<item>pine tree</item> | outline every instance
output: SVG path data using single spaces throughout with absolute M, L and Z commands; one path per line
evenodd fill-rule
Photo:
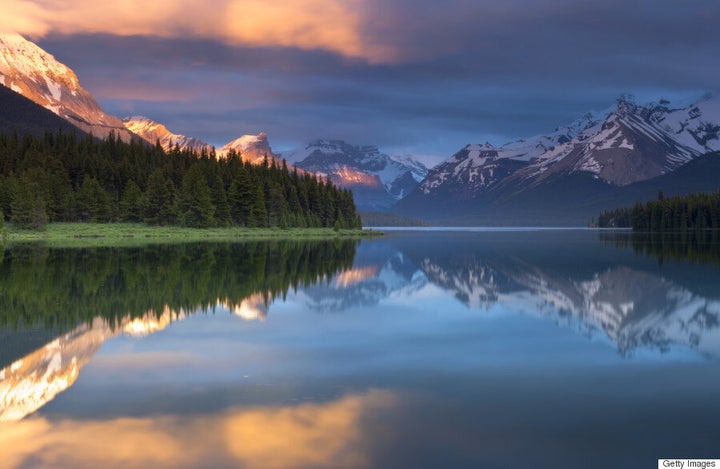
M 10 175 L 0 180 L 0 209 L 10 220 L 12 217 L 12 212 L 11 205 L 19 188 L 19 184 L 17 179 L 14 175 Z
M 253 226 L 260 227 L 268 227 L 268 215 L 265 204 L 264 192 L 262 188 L 258 186 L 255 192 L 255 196 L 252 207 L 252 214 Z
M 22 178 L 20 182 L 11 204 L 12 216 L 12 221 L 15 226 L 22 229 L 44 230 L 47 224 L 48 219 L 45 207 L 45 202 L 42 198 L 41 191 L 37 182 Z
M 215 207 L 215 216 L 214 216 L 216 225 L 221 226 L 228 226 L 231 222 L 230 207 L 222 178 L 218 175 L 216 175 L 211 191 L 211 199 L 212 203 Z
M 171 181 L 165 177 L 163 173 L 160 169 L 156 169 L 149 177 L 147 183 L 147 187 L 144 199 L 145 203 L 144 218 L 148 224 L 162 225 L 172 224 L 176 218 L 176 210 L 175 203 L 174 188 Z
M 256 195 L 254 186 L 246 168 L 240 167 L 231 184 L 229 194 L 229 200 L 232 220 L 237 224 L 243 226 L 254 226 L 254 222 L 251 221 L 252 215 L 252 209 Z
M 130 180 L 126 185 L 120 203 L 120 216 L 123 221 L 132 222 L 137 222 L 142 221 L 144 204 L 143 195 L 139 187 L 134 181 Z
M 107 193 L 95 178 L 86 175 L 82 185 L 77 195 L 77 207 L 79 216 L 85 221 L 94 222 L 109 222 L 111 217 L 111 210 L 109 198 Z
M 212 226 L 214 219 L 215 207 L 212 203 L 210 189 L 199 165 L 195 163 L 185 174 L 182 181 L 182 188 L 180 202 L 180 210 L 182 223 L 186 226 L 197 227 L 208 227 Z

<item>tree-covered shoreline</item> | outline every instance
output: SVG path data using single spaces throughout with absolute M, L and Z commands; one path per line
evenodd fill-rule
M 720 191 L 712 193 L 703 193 L 665 198 L 661 192 L 657 199 L 644 203 L 637 202 L 633 207 L 619 208 L 603 211 L 598 218 L 597 226 L 603 228 L 631 228 L 635 231 L 656 232 L 686 232 L 692 230 L 720 230 Z
M 286 164 L 277 165 L 271 160 L 256 166 L 243 161 L 240 154 L 232 152 L 224 158 L 216 158 L 214 153 L 173 150 L 165 152 L 160 145 L 151 146 L 141 142 L 124 143 L 113 135 L 104 140 L 60 132 L 53 134 L 48 132 L 41 139 L 30 135 L 0 135 L 0 207 L 5 221 L 16 228 L 41 229 L 51 222 L 139 222 L 154 225 L 175 225 L 200 228 L 215 227 L 304 227 L 346 229 L 362 227 L 351 192 L 309 173 L 290 170 Z

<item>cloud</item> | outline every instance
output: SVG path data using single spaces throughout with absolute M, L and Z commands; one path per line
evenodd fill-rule
M 11 30 L 36 38 L 51 32 L 66 34 L 87 34 L 104 33 L 122 36 L 152 36 L 168 38 L 182 38 L 189 37 L 219 40 L 231 45 L 270 47 L 289 47 L 308 50 L 326 50 L 351 58 L 358 58 L 373 62 L 387 60 L 393 55 L 391 50 L 368 41 L 362 35 L 364 18 L 361 0 L 288 0 L 281 2 L 269 2 L 262 0 L 215 0 L 210 8 L 205 0 L 185 0 L 148 2 L 144 0 L 126 0 L 111 2 L 98 2 L 94 0 L 34 0 L 0 0 L 0 10 L 13 13 L 0 21 L 0 30 Z
M 267 132 L 274 148 L 297 146 L 318 137 L 381 145 L 383 149 L 447 157 L 467 143 L 489 140 L 496 144 L 553 130 L 590 110 L 607 109 L 622 92 L 655 99 L 692 96 L 719 87 L 720 62 L 716 59 L 720 33 L 714 22 L 720 13 L 718 0 L 695 0 L 689 4 L 672 0 L 633 3 L 621 0 L 505 0 L 294 0 L 266 2 L 259 0 L 217 0 L 209 8 L 203 0 L 147 1 L 129 0 L 99 4 L 88 0 L 0 0 L 5 22 L 41 36 L 40 45 L 73 68 L 83 84 L 111 114 L 143 113 L 163 122 L 169 129 L 221 145 L 243 133 Z
M 39 468 L 72 467 L 79 469 L 103 467 L 131 469 L 138 467 L 172 468 L 185 467 L 239 467 L 269 469 L 311 467 L 363 467 L 368 464 L 361 448 L 365 432 L 363 418 L 369 413 L 375 413 L 396 404 L 398 396 L 384 391 L 370 391 L 365 394 L 350 395 L 327 403 L 272 407 L 268 406 L 234 410 L 215 415 L 162 416 L 142 418 L 120 418 L 108 420 L 66 420 L 52 422 L 44 418 L 32 418 L 18 422 L 0 424 L 0 452 L 4 467 L 11 469 L 31 466 Z

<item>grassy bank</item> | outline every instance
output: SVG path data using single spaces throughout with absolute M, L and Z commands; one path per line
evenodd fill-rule
M 55 246 L 118 246 L 150 244 L 212 241 L 233 241 L 287 239 L 321 239 L 369 237 L 382 235 L 380 231 L 368 230 L 336 230 L 325 228 L 293 228 L 289 229 L 269 228 L 216 228 L 202 229 L 171 226 L 150 226 L 142 224 L 120 223 L 99 224 L 89 223 L 53 223 L 48 225 L 46 231 L 32 231 L 7 229 L 3 237 L 6 243 L 29 242 L 41 242 Z

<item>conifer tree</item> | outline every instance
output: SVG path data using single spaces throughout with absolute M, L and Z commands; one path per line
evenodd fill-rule
M 228 226 L 231 222 L 230 205 L 228 201 L 227 194 L 225 190 L 223 181 L 220 175 L 216 175 L 211 191 L 211 197 L 212 203 L 215 207 L 215 222 L 217 226 Z
M 28 179 L 22 178 L 19 182 L 18 188 L 14 195 L 11 205 L 13 226 L 23 229 L 44 230 L 48 221 L 45 205 L 45 201 L 42 198 L 40 187 L 36 182 Z
M 176 218 L 176 214 L 174 188 L 171 181 L 165 177 L 163 173 L 160 169 L 155 169 L 148 179 L 145 197 L 145 221 L 150 224 L 161 225 L 172 224 Z
M 268 227 L 268 215 L 265 204 L 265 199 L 263 190 L 259 185 L 255 192 L 255 197 L 252 206 L 252 214 L 253 226 L 258 227 Z
M 199 164 L 194 164 L 185 174 L 182 181 L 182 188 L 180 202 L 180 210 L 182 223 L 186 226 L 197 227 L 207 227 L 212 226 L 214 219 L 215 208 L 212 203 L 210 189 L 204 176 L 200 168 Z
M 109 198 L 107 193 L 95 178 L 86 175 L 82 185 L 77 195 L 77 208 L 79 216 L 85 221 L 96 222 L 106 222 L 110 221 L 111 215 L 111 210 Z
M 143 220 L 143 214 L 144 202 L 142 192 L 137 184 L 132 179 L 126 185 L 120 203 L 120 216 L 123 221 L 132 222 L 138 222 Z

